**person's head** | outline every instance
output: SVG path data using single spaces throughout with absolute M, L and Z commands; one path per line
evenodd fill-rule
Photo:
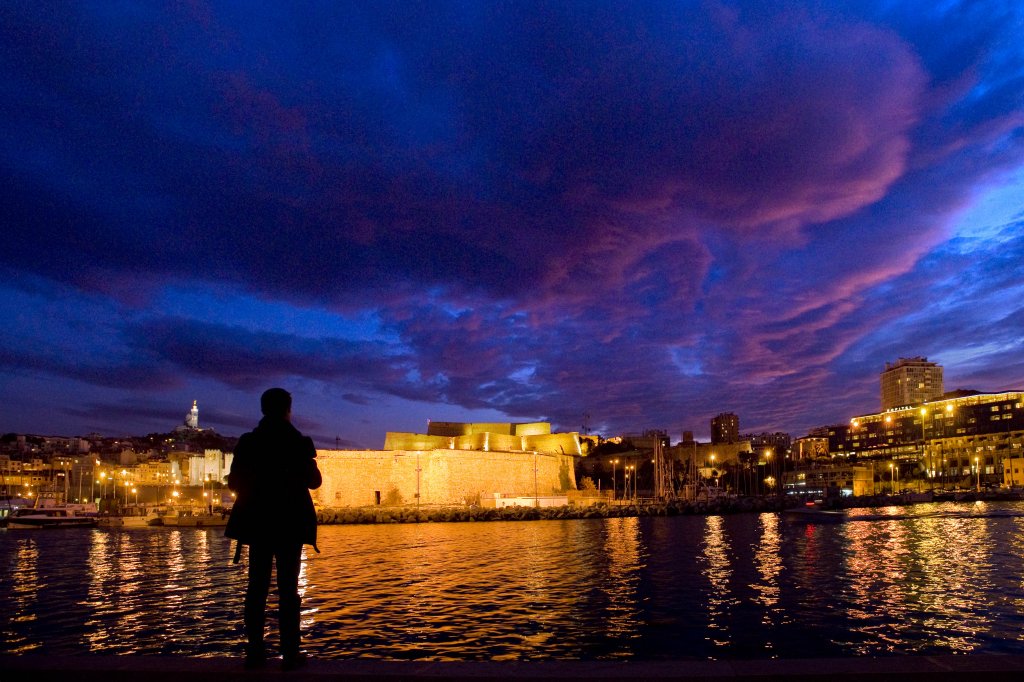
M 284 419 L 289 419 L 291 412 L 292 398 L 289 392 L 281 388 L 272 388 L 265 391 L 261 397 L 261 410 L 264 416 L 271 418 Z

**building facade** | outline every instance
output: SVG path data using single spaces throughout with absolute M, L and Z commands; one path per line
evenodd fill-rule
M 885 368 L 880 374 L 881 394 L 881 407 L 883 411 L 914 404 L 919 404 L 939 398 L 943 395 L 943 368 L 934 362 L 930 362 L 924 357 L 914 357 L 912 358 L 900 358 L 894 363 L 886 363 Z
M 576 488 L 572 456 L 534 452 L 444 449 L 405 451 L 392 450 L 362 451 L 318 450 L 318 465 L 323 475 L 323 485 L 312 493 L 315 502 L 322 507 L 425 505 L 481 505 L 502 497 L 535 498 L 562 496 Z
M 735 443 L 739 441 L 739 419 L 737 415 L 733 413 L 722 413 L 711 419 L 710 423 L 711 429 L 711 442 L 714 444 L 727 443 Z
M 849 424 L 827 427 L 827 444 L 829 457 L 852 457 L 891 460 L 906 474 L 916 473 L 935 481 L 936 485 L 997 485 L 1002 483 L 1006 463 L 1010 458 L 1024 455 L 1024 391 L 1010 391 L 998 393 L 970 393 L 854 417 Z
M 578 432 L 551 433 L 550 423 L 540 422 L 524 424 L 441 422 L 431 421 L 426 434 L 387 432 L 383 450 L 318 450 L 318 463 L 323 475 L 323 485 L 313 493 L 314 501 L 324 507 L 388 505 L 480 505 L 507 498 L 530 499 L 544 505 L 542 498 L 561 497 L 576 489 L 574 463 L 582 451 Z
M 818 496 L 826 495 L 830 488 L 845 496 L 865 496 L 874 494 L 874 476 L 871 466 L 845 465 L 818 466 L 802 467 L 784 473 L 783 480 L 784 491 L 788 494 Z

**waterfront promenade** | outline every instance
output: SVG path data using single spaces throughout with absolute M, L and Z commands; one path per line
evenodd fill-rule
M 408 680 L 486 682 L 502 680 L 527 680 L 531 682 L 593 680 L 604 682 L 649 680 L 666 681 L 736 680 L 824 682 L 897 680 L 901 682 L 962 682 L 968 678 L 973 682 L 1020 680 L 1024 674 L 1024 655 L 968 655 L 869 657 L 817 659 L 713 661 L 603 662 L 599 661 L 441 662 L 386 661 L 374 659 L 312 660 L 302 670 L 282 672 L 273 664 L 260 671 L 244 671 L 239 658 L 209 658 L 122 656 L 69 657 L 4 655 L 0 657 L 0 678 L 5 682 L 94 682 L 179 682 L 186 680 L 248 681 L 288 679 L 294 682 L 361 681 L 374 682 Z

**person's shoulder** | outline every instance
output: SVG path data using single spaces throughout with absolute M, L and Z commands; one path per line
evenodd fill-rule
M 252 445 L 253 440 L 257 438 L 257 436 L 253 431 L 249 431 L 242 434 L 239 438 L 235 446 L 235 453 Z

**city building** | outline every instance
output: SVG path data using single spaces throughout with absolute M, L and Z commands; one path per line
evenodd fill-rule
M 698 468 L 715 468 L 727 465 L 735 465 L 748 460 L 753 452 L 749 441 L 738 441 L 731 443 L 714 443 L 691 441 L 680 443 L 665 450 L 665 455 L 669 460 L 681 463 L 682 467 L 691 466 Z
M 788 433 L 778 432 L 774 433 L 746 434 L 741 436 L 739 440 L 749 442 L 752 451 L 758 453 L 763 456 L 765 453 L 770 452 L 784 457 L 790 451 L 792 444 L 791 438 Z
M 1020 456 L 1013 456 L 1003 461 L 1003 486 L 1011 488 L 1020 488 L 1024 487 L 1024 455 Z
M 960 392 L 932 401 L 854 417 L 849 424 L 828 427 L 828 453 L 830 457 L 855 457 L 893 460 L 912 473 L 933 479 L 936 485 L 966 485 L 973 476 L 982 484 L 996 485 L 1002 483 L 1005 463 L 1012 457 L 1024 455 L 1024 391 L 1009 391 L 997 393 Z
M 482 423 L 440 422 L 430 421 L 426 433 L 388 432 L 385 437 L 384 450 L 415 450 L 442 449 L 523 452 L 538 452 L 546 454 L 582 455 L 581 441 L 578 432 L 552 433 L 550 424 L 545 422 L 523 423 Z
M 711 429 L 711 442 L 714 444 L 727 443 L 735 443 L 739 441 L 739 419 L 737 415 L 732 413 L 722 413 L 711 419 L 710 423 Z
M 783 487 L 787 494 L 815 496 L 825 496 L 831 488 L 843 496 L 865 496 L 874 494 L 874 478 L 872 466 L 842 464 L 838 465 L 807 465 L 783 473 Z
M 926 357 L 914 357 L 912 358 L 900 358 L 894 363 L 886 363 L 884 371 L 880 373 L 881 396 L 881 407 L 883 411 L 905 406 L 923 403 L 941 397 L 943 393 L 943 367 L 933 362 L 929 362 Z
M 318 464 L 323 475 L 323 485 L 312 493 L 314 500 L 319 506 L 332 507 L 379 505 L 496 505 L 500 499 L 532 500 L 531 504 L 542 506 L 555 497 L 562 498 L 575 488 L 574 458 L 581 456 L 579 433 L 551 433 L 550 424 L 542 422 L 524 424 L 498 423 L 429 422 L 427 434 L 387 432 L 384 450 L 318 450 Z
M 791 457 L 793 461 L 799 462 L 828 457 L 830 453 L 830 446 L 827 434 L 823 435 L 810 435 L 805 437 L 799 438 L 793 443 Z

